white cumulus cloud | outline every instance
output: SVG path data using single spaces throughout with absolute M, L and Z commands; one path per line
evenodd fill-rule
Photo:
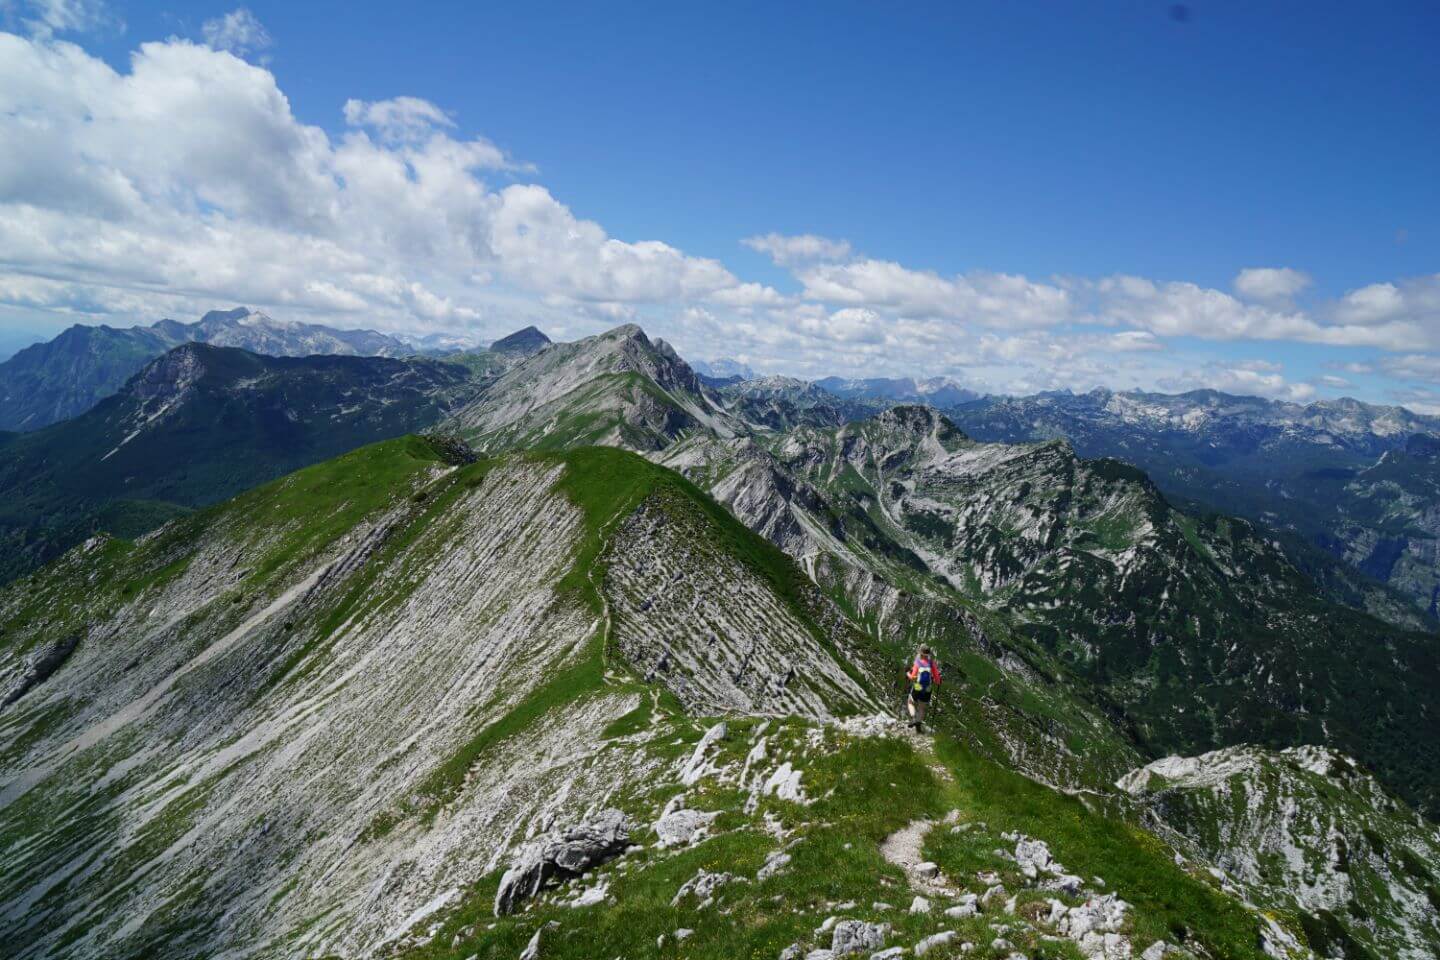
M 1033 281 L 1018 275 L 981 272 L 946 277 L 934 272 L 910 269 L 894 262 L 866 258 L 843 264 L 822 263 L 803 267 L 795 271 L 806 297 L 817 301 L 887 310 L 907 317 L 939 317 L 969 323 L 1012 328 L 1050 326 L 1074 317 L 1070 292 L 1058 286 Z
M 273 40 L 263 25 L 248 8 L 241 7 L 214 19 L 205 21 L 200 31 L 207 45 L 216 50 L 231 52 L 238 56 L 244 56 L 266 50 L 273 45 Z
M 783 266 L 816 261 L 838 261 L 847 259 L 852 253 L 851 244 L 842 240 L 835 240 L 811 234 L 787 236 L 773 233 L 745 238 L 742 243 L 753 250 L 766 254 L 776 263 Z
M 1240 271 L 1234 282 L 1234 289 L 1244 298 L 1262 301 L 1287 301 L 1308 287 L 1312 281 L 1306 273 L 1292 268 L 1247 268 Z
M 549 316 L 559 328 L 568 316 L 619 315 L 631 304 L 709 300 L 750 305 L 780 302 L 773 290 L 739 280 L 717 261 L 693 257 L 661 241 L 625 242 L 575 214 L 540 185 L 502 182 L 525 169 L 484 138 L 459 136 L 455 121 L 434 104 L 413 96 L 343 105 L 348 131 L 337 139 L 295 117 L 272 72 L 213 47 L 176 39 L 140 45 L 122 71 L 70 43 L 0 33 L 0 189 L 0 292 L 17 291 L 11 304 L 33 310 L 125 314 L 144 320 L 186 304 L 243 303 L 381 325 L 493 322 L 500 333 L 514 316 Z

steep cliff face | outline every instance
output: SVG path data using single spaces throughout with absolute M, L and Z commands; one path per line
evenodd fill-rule
M 1300 912 L 1313 945 L 1322 956 L 1428 958 L 1440 947 L 1440 887 L 1434 865 L 1440 857 L 1440 838 L 1432 826 L 1409 811 L 1347 757 L 1317 746 L 1271 752 L 1252 747 L 1235 747 L 1193 758 L 1172 757 L 1157 761 L 1122 778 L 1118 785 L 1142 801 L 1150 821 L 1214 865 L 1216 877 L 1230 890 L 1259 901 L 1287 904 Z

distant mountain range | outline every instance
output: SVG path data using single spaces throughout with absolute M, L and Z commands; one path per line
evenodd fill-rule
M 861 379 L 829 377 L 816 381 L 816 386 L 845 399 L 864 399 L 898 403 L 923 403 L 940 409 L 977 399 L 981 395 L 946 377 L 937 377 L 921 379 L 907 378 L 867 378 Z
M 1144 469 L 1169 497 L 1256 520 L 1342 559 L 1366 575 L 1396 588 L 1433 616 L 1440 612 L 1440 513 L 1430 493 L 1440 488 L 1440 463 L 1426 453 L 1440 434 L 1440 420 L 1397 407 L 1373 405 L 1350 399 L 1299 404 L 1204 391 L 1176 395 L 1098 390 L 1083 394 L 1053 393 L 1021 398 L 990 397 L 946 410 L 968 434 L 989 441 L 1024 442 L 1064 437 L 1081 456 L 1118 458 Z
M 144 365 L 179 344 L 194 342 L 241 349 L 265 356 L 294 357 L 322 355 L 400 357 L 417 355 L 458 359 L 478 373 L 498 374 L 514 362 L 550 344 L 549 338 L 531 325 L 485 347 L 474 336 L 458 333 L 438 333 L 412 337 L 396 337 L 369 330 L 352 330 L 276 319 L 241 306 L 229 311 L 211 311 L 192 324 L 166 319 L 147 327 L 73 326 L 48 342 L 31 345 L 0 364 L 0 430 L 27 432 L 79 415 L 114 393 Z
M 426 356 L 442 356 L 466 352 L 486 350 L 485 340 L 465 333 L 442 332 L 422 335 L 398 336 L 415 354 Z
M 196 342 L 232 347 L 272 356 L 343 355 L 402 357 L 415 351 L 397 339 L 368 330 L 339 330 L 318 325 L 281 321 L 242 307 L 227 311 L 212 311 L 193 324 L 164 319 L 148 327 L 120 328 L 74 325 L 52 340 L 27 347 L 0 365 L 0 430 L 33 431 L 87 411 L 101 399 L 112 394 L 147 363 L 181 343 Z
M 725 380 L 733 378 L 740 380 L 747 380 L 754 379 L 759 376 L 750 366 L 738 360 L 731 358 L 720 358 L 711 361 L 697 360 L 689 362 L 692 368 L 698 375 L 718 380 Z
M 0 580 L 9 580 L 100 530 L 133 536 L 190 509 L 217 501 L 298 468 L 375 441 L 423 429 L 439 420 L 478 392 L 478 382 L 464 366 L 432 360 L 322 355 L 297 358 L 267 357 L 232 348 L 190 342 L 150 362 L 117 393 L 81 415 L 33 433 L 0 435 L 0 537 L 8 547 L 0 561 Z
M 1082 457 L 1115 457 L 1143 468 L 1167 495 L 1193 507 L 1240 515 L 1274 528 L 1295 560 L 1333 596 L 1395 622 L 1414 625 L 1409 603 L 1431 618 L 1440 617 L 1440 514 L 1427 492 L 1440 487 L 1440 467 L 1433 457 L 1416 455 L 1411 437 L 1440 437 L 1440 419 L 1347 399 L 1302 405 L 1202 390 L 1176 395 L 1136 392 L 1045 393 L 1027 397 L 983 396 L 951 378 L 825 378 L 813 383 L 785 377 L 760 377 L 738 360 L 723 359 L 688 366 L 687 408 L 662 412 L 652 396 L 650 419 L 625 430 L 655 431 L 652 446 L 703 423 L 727 421 L 770 429 L 833 426 L 868 417 L 896 404 L 921 403 L 944 411 L 969 435 L 986 441 L 1029 442 L 1065 437 Z M 31 431 L 87 411 L 150 361 L 182 342 L 204 342 L 274 356 L 334 355 L 397 356 L 424 354 L 459 363 L 480 380 L 502 377 L 528 357 L 552 345 L 543 332 L 529 326 L 480 349 L 464 334 L 437 334 L 407 341 L 371 331 L 351 331 L 277 320 L 245 308 L 210 312 L 194 324 L 165 320 L 145 328 L 73 327 L 48 343 L 34 344 L 0 365 L 0 430 Z M 620 426 L 602 409 L 577 428 L 598 439 Z M 506 428 L 535 432 L 543 425 L 516 423 Z M 636 374 L 618 357 L 615 375 Z M 566 344 L 550 363 L 565 367 Z M 537 384 L 531 403 L 551 388 Z

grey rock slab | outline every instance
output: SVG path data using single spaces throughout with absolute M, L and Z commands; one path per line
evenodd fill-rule
M 1045 842 L 1028 838 L 1022 838 L 1017 841 L 1014 853 L 1014 859 L 1029 876 L 1033 876 L 1032 869 L 1035 873 L 1050 871 L 1053 862 L 1048 846 Z
M 1062 873 L 1045 881 L 1039 885 L 1042 889 L 1074 895 L 1078 895 L 1082 889 L 1083 883 L 1082 879 L 1076 875 Z
M 727 872 L 713 873 L 702 869 L 682 886 L 671 901 L 671 906 L 677 906 L 686 896 L 693 896 L 703 907 L 710 902 L 718 888 L 731 882 L 746 882 L 745 879 Z
M 889 924 L 874 924 L 858 920 L 843 920 L 836 924 L 832 931 L 831 951 L 837 957 L 870 952 L 883 948 L 889 928 Z
M 680 776 L 681 782 L 688 787 L 697 781 L 708 771 L 709 767 L 706 756 L 707 751 L 712 745 L 726 736 L 727 730 L 726 724 L 722 721 L 709 728 L 700 740 L 690 758 L 682 770 Z
M 512 913 L 526 900 L 536 895 L 552 877 L 569 878 L 578 876 L 621 853 L 630 845 L 629 822 L 620 810 L 606 809 L 592 820 L 575 825 L 547 838 L 542 838 L 523 847 L 503 876 L 496 894 L 494 913 L 498 916 Z

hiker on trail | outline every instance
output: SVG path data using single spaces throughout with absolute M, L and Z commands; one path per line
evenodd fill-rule
M 921 731 L 927 708 L 934 690 L 939 686 L 941 679 L 939 666 L 930 648 L 921 644 L 906 676 L 909 683 L 909 692 L 907 700 L 907 710 L 912 719 L 910 723 L 917 731 Z

